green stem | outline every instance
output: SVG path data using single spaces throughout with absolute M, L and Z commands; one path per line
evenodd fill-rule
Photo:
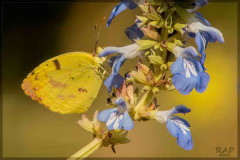
M 146 92 L 138 103 L 135 108 L 135 112 L 138 113 L 138 110 L 139 112 L 142 108 L 151 103 L 154 98 L 154 93 L 153 95 L 152 91 L 147 91 L 149 92 Z M 138 118 L 136 117 L 135 117 L 136 119 Z
M 168 31 L 165 27 L 164 25 L 162 28 L 161 35 L 162 39 L 162 43 L 164 40 L 166 42 L 168 38 Z M 164 61 L 165 62 L 166 62 L 167 56 L 167 49 L 164 49 L 162 53 L 162 57 Z
M 102 146 L 102 140 L 97 138 L 94 139 L 94 140 L 84 147 L 77 152 L 69 158 L 66 160 L 82 160 L 86 158 L 90 155 L 92 154 Z

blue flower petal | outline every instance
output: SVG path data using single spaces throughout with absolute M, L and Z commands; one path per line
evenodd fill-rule
M 124 112 L 123 123 L 123 128 L 121 129 L 130 130 L 134 127 L 134 124 L 131 118 L 128 113 L 129 112 Z
M 201 63 L 204 64 L 205 62 L 206 57 L 206 53 L 205 51 L 208 44 L 208 42 L 205 37 L 201 32 L 199 32 L 196 34 L 195 41 L 198 47 L 198 49 L 201 55 Z
M 181 57 L 177 58 L 177 59 L 171 66 L 171 72 L 172 74 L 176 74 L 180 73 L 184 74 L 185 72 L 184 73 L 183 61 L 182 57 Z
M 173 137 L 177 137 L 177 142 L 179 146 L 186 150 L 191 150 L 193 147 L 192 137 L 189 128 L 190 126 L 188 122 L 185 120 L 179 117 L 175 116 L 172 116 L 168 118 L 167 123 L 167 128 L 170 133 Z
M 193 89 L 196 86 L 197 82 L 196 77 L 193 76 L 189 78 L 186 78 L 185 75 L 181 74 L 175 74 L 172 79 L 172 81 L 174 85 L 179 92 L 184 95 L 188 95 Z
M 104 81 L 104 84 L 107 88 L 109 93 L 110 92 L 112 91 L 113 83 L 115 76 L 116 75 L 112 74 Z
M 198 57 L 198 54 L 195 48 L 191 46 L 188 47 L 184 49 L 184 54 L 191 57 Z
M 192 57 L 186 57 L 184 58 L 180 57 L 172 64 L 171 69 L 172 75 L 173 73 L 172 81 L 174 85 L 179 92 L 184 95 L 187 95 L 195 88 L 197 92 L 201 93 L 206 90 L 209 80 L 209 75 L 203 71 L 205 71 L 205 69 L 202 63 Z
M 173 137 L 177 137 L 179 132 L 179 128 L 175 125 L 177 124 L 174 124 L 174 120 L 173 122 L 172 120 L 168 118 L 166 125 L 167 128 L 170 133 Z
M 107 27 L 109 27 L 112 21 L 115 17 L 116 16 L 122 12 L 123 11 L 127 9 L 127 5 L 126 7 L 125 3 L 121 3 L 119 4 L 113 8 L 112 12 L 107 22 Z
M 180 117 L 173 115 L 171 115 L 170 118 L 172 120 L 176 120 L 174 121 L 178 120 L 182 122 L 182 124 L 183 122 L 185 126 L 190 127 L 192 126 L 184 119 Z
M 97 119 L 100 121 L 104 122 L 108 122 L 106 121 L 108 120 L 111 113 L 116 112 L 117 112 L 117 108 L 111 108 L 113 109 L 108 109 L 100 112 L 98 115 Z
M 205 70 L 203 65 L 200 61 L 195 59 L 191 57 L 190 57 L 188 58 L 187 59 L 187 60 L 192 62 L 193 63 L 195 68 L 198 73 L 200 72 L 204 72 L 204 70 Z
M 122 0 L 122 2 L 116 6 L 114 8 L 109 18 L 107 23 L 107 27 L 109 27 L 112 21 L 115 17 L 116 16 L 122 12 L 123 11 L 127 9 L 127 8 L 131 9 L 135 9 L 137 6 L 137 4 L 132 0 Z
M 127 130 L 131 130 L 132 129 L 134 125 L 132 120 L 127 111 L 123 112 L 125 113 L 113 112 L 111 113 L 107 121 L 106 122 L 106 123 L 108 130 L 121 129 Z
M 109 117 L 108 121 L 106 123 L 106 127 L 107 125 L 108 130 L 121 129 L 123 124 L 122 122 L 123 120 L 123 114 L 119 114 L 119 112 L 115 112 L 117 113 L 112 113 Z
M 186 131 L 186 134 L 182 133 L 181 133 L 178 135 L 177 142 L 179 146 L 186 150 L 192 150 L 193 146 L 193 144 L 192 137 L 190 132 Z
M 172 114 L 181 113 L 185 113 L 183 114 L 191 112 L 191 109 L 190 109 L 183 105 L 178 105 L 178 107 L 177 105 L 172 113 Z
M 127 28 L 125 32 L 128 37 L 130 40 L 141 39 L 144 35 L 144 34 L 137 25 L 138 24 L 136 24 L 132 25 L 132 26 Z
M 117 56 L 112 56 L 109 60 L 109 65 L 112 67 L 114 63 L 115 60 L 121 56 L 121 55 Z
M 198 49 L 201 54 L 205 53 L 205 50 L 208 42 L 207 41 L 205 38 L 205 36 L 200 33 L 202 32 L 197 32 L 196 34 L 195 41 L 198 47 Z
M 208 29 L 203 31 L 204 30 L 200 30 L 201 33 L 205 38 L 208 42 L 214 42 L 219 41 L 220 43 L 224 43 L 224 39 L 220 31 L 215 28 L 212 27 L 208 27 Z
M 113 72 L 116 76 L 119 72 L 120 68 L 124 62 L 126 58 L 125 57 L 123 53 L 121 56 L 120 56 L 116 59 L 115 60 L 112 67 Z
M 138 7 L 137 3 L 136 2 L 134 2 L 134 0 L 125 0 L 125 2 L 129 1 L 128 6 L 128 8 L 132 10 L 135 9 L 136 7 Z M 124 0 L 123 0 L 124 1 Z
M 206 58 L 206 52 L 204 52 L 201 56 L 201 60 L 200 60 L 203 65 L 204 70 L 206 70 L 206 67 L 205 69 L 204 65 Z
M 189 37 L 194 38 L 196 35 L 194 32 L 188 32 Z
M 208 74 L 204 72 L 202 72 L 198 74 L 199 76 L 199 78 L 196 85 L 196 91 L 200 93 L 203 93 L 206 89 L 210 80 L 210 78 Z
M 123 77 L 121 75 L 117 74 L 118 75 L 112 74 L 105 80 L 104 84 L 107 88 L 109 93 L 110 92 L 112 91 L 112 87 L 119 88 L 121 87 L 124 81 Z
M 119 108 L 108 109 L 103 111 L 99 113 L 98 118 L 99 121 L 101 121 L 105 122 L 108 129 L 108 130 L 121 129 L 130 130 L 132 129 L 134 125 L 132 120 L 127 111 L 127 105 L 123 98 L 119 97 L 115 102 L 115 103 L 118 107 Z
M 196 0 L 195 3 L 196 7 L 203 7 L 203 6 L 208 4 L 208 0 Z
M 120 48 L 117 47 L 108 47 L 104 48 L 101 52 L 100 54 L 99 52 L 99 57 L 104 57 L 114 53 L 118 53 L 118 49 Z
M 116 105 L 122 108 L 123 109 L 127 109 L 127 105 L 123 98 L 119 98 L 115 101 L 115 105 Z
M 205 19 L 199 12 L 196 12 L 195 15 L 196 18 L 202 23 L 207 26 L 211 26 L 210 22 Z
M 172 64 L 171 69 L 172 75 L 173 73 L 172 81 L 174 85 L 179 92 L 184 95 L 188 95 L 193 89 L 196 86 L 197 82 L 197 77 L 194 75 L 189 71 L 189 75 L 187 75 L 191 77 L 186 77 L 186 68 L 184 68 L 184 64 L 183 60 L 185 60 L 181 57 L 180 57 Z M 190 61 L 194 64 L 194 61 Z M 191 67 L 195 67 L 195 64 L 194 66 Z

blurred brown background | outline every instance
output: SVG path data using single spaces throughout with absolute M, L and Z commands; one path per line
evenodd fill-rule
M 3 157 L 68 157 L 92 140 L 92 135 L 80 127 L 76 122 L 80 119 L 81 115 L 77 114 L 71 115 L 61 115 L 51 112 L 41 105 L 33 101 L 22 92 L 20 86 L 22 81 L 27 74 L 40 63 L 54 56 L 71 51 L 93 51 L 96 34 L 94 30 L 94 25 L 101 22 L 103 16 L 108 17 L 116 3 L 84 3 L 5 3 L 3 9 L 4 16 L 3 21 L 4 29 L 3 42 Z M 176 144 L 176 139 L 169 134 L 165 126 L 153 121 L 135 123 L 135 127 L 128 136 L 131 140 L 130 144 L 116 146 L 117 154 L 113 154 L 110 148 L 103 148 L 95 153 L 92 157 L 218 157 L 215 147 L 234 147 L 231 157 L 237 156 L 237 43 L 237 3 L 210 3 L 199 11 L 217 28 L 222 31 L 225 39 L 225 44 L 216 43 L 209 45 L 207 49 L 207 59 L 206 66 L 211 77 L 208 89 L 203 95 L 195 92 L 187 96 L 180 95 L 177 91 L 169 92 L 162 92 L 158 97 L 162 110 L 166 110 L 180 104 L 184 104 L 192 109 L 191 113 L 183 117 L 190 121 L 194 144 L 194 149 L 190 151 L 185 151 Z M 104 24 L 100 39 L 100 46 L 124 46 L 132 43 L 124 34 L 125 28 L 133 24 L 136 14 L 140 15 L 139 9 L 126 11 L 117 16 L 110 27 L 106 29 Z M 106 89 L 103 85 L 98 98 L 94 103 L 87 115 L 91 118 L 95 109 L 102 110 L 106 108 L 105 101 L 107 94 Z M 122 69 L 123 73 L 133 64 L 129 60 Z

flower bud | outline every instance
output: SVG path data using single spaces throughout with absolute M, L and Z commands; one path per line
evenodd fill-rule
M 158 94 L 160 90 L 156 87 L 155 86 L 152 90 L 152 91 L 154 94 Z
M 162 64 L 160 68 L 162 71 L 166 71 L 168 68 L 169 67 L 165 64 Z
M 153 88 L 151 86 L 147 85 L 145 85 L 142 90 L 142 92 L 146 92 L 151 90 Z

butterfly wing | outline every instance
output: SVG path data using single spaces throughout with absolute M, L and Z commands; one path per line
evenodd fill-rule
M 94 57 L 87 53 L 81 52 L 74 52 L 68 53 L 49 59 L 41 64 L 30 73 L 24 80 L 22 84 L 22 88 L 26 94 L 30 96 L 34 100 L 35 100 L 44 105 L 51 110 L 62 114 L 77 113 L 82 113 L 87 111 L 96 97 L 100 89 L 102 82 L 102 80 L 98 72 L 98 68 L 100 64 L 96 61 Z

